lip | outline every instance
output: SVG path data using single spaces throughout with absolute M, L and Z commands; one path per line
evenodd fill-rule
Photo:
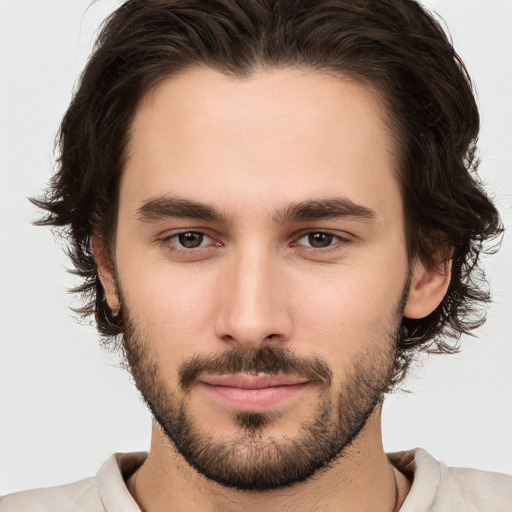
M 205 376 L 200 379 L 201 382 L 214 386 L 221 386 L 245 389 L 258 389 L 281 386 L 289 386 L 301 384 L 308 382 L 308 379 L 302 378 L 296 378 L 284 375 L 276 375 L 260 374 L 252 375 L 240 373 L 239 374 L 212 376 Z
M 274 408 L 304 391 L 312 383 L 308 379 L 304 379 L 287 376 L 260 374 L 256 375 L 240 374 L 233 375 L 205 376 L 199 380 L 202 389 L 219 404 L 235 410 L 242 411 L 260 412 Z

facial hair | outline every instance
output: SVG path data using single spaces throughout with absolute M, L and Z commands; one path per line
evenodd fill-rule
M 197 355 L 183 362 L 178 371 L 179 388 L 174 391 L 169 389 L 168 380 L 151 348 L 151 341 L 142 334 L 123 299 L 122 308 L 125 324 L 123 344 L 126 359 L 136 384 L 155 419 L 178 454 L 199 473 L 223 486 L 243 491 L 262 492 L 288 487 L 304 481 L 335 463 L 360 434 L 376 407 L 391 388 L 396 367 L 397 343 L 403 309 L 407 296 L 404 292 L 388 329 L 381 334 L 379 343 L 368 343 L 369 348 L 352 362 L 337 389 L 333 389 L 332 378 L 333 374 L 327 362 L 315 356 L 302 356 L 287 348 L 267 345 L 253 351 L 237 348 L 232 348 L 214 355 Z M 232 417 L 238 432 L 227 439 L 198 426 L 188 409 L 190 395 L 200 375 L 222 375 L 235 373 L 282 375 L 291 375 L 309 379 L 318 385 L 320 398 L 310 417 L 298 425 L 295 435 L 278 437 L 266 432 L 266 427 L 279 418 L 279 412 L 235 412 Z

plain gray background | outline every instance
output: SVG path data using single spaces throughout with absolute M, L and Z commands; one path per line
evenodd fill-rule
M 70 99 L 72 88 L 86 60 L 99 23 L 119 2 L 100 0 L 90 6 L 90 0 L 54 0 L 38 1 L 0 0 L 0 495 L 22 489 L 64 483 L 95 474 L 101 463 L 114 451 L 141 451 L 149 448 L 150 417 L 127 376 L 119 367 L 116 357 L 101 351 L 94 327 L 78 325 L 68 308 L 73 302 L 66 290 L 77 282 L 63 270 L 69 264 L 49 229 L 33 227 L 30 222 L 38 215 L 26 198 L 41 193 L 53 169 L 53 142 L 59 122 Z M 463 338 L 461 355 L 430 357 L 423 369 L 418 368 L 407 382 L 410 394 L 400 393 L 389 398 L 384 409 L 384 446 L 391 451 L 421 446 L 450 465 L 475 467 L 512 473 L 512 413 L 511 409 L 512 311 L 511 233 L 506 234 L 501 252 L 484 261 L 495 299 L 486 324 L 479 332 L 479 338 Z M 449 26 L 456 46 L 467 65 L 476 84 L 482 116 L 481 150 L 481 174 L 498 205 L 507 228 L 512 226 L 512 0 L 429 0 L 424 3 L 441 14 Z

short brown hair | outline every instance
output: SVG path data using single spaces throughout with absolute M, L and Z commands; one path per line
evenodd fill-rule
M 427 317 L 419 320 L 403 319 L 397 369 L 403 373 L 415 351 L 456 352 L 461 333 L 467 333 L 483 323 L 489 292 L 478 261 L 487 241 L 498 236 L 502 230 L 498 212 L 483 191 L 477 176 L 476 142 L 479 130 L 479 116 L 469 75 L 440 24 L 414 0 L 128 0 L 106 20 L 61 126 L 59 166 L 44 199 L 34 201 L 49 213 L 38 223 L 65 228 L 75 272 L 84 280 L 76 290 L 87 298 L 82 314 L 95 314 L 98 330 L 107 338 L 123 332 L 123 315 L 114 316 L 107 306 L 90 246 L 91 234 L 98 233 L 111 242 L 116 230 L 118 184 L 124 162 L 131 122 L 142 97 L 159 82 L 181 70 L 199 65 L 209 66 L 232 76 L 247 77 L 258 68 L 294 66 L 335 73 L 372 86 L 385 100 L 400 160 L 399 176 L 405 213 L 406 237 L 409 256 L 433 265 L 442 253 L 452 259 L 452 276 L 448 291 L 439 307 Z

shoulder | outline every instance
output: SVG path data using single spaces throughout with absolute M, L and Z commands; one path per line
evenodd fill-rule
M 8 495 L 0 499 L 0 512 L 104 512 L 118 510 L 125 512 L 141 512 L 127 489 L 124 481 L 144 462 L 147 454 L 142 452 L 137 453 L 114 454 L 102 465 L 96 476 L 73 483 L 56 487 L 31 490 Z
M 402 452 L 388 455 L 391 462 L 412 480 L 412 486 L 400 512 L 452 512 L 458 512 L 462 510 L 466 512 L 510 512 L 512 508 L 512 476 L 496 473 L 466 468 L 457 468 L 449 467 L 438 461 L 424 450 L 416 449 L 406 452 Z
M 56 487 L 30 490 L 16 493 L 8 495 L 0 499 L 0 512 L 63 512 L 73 510 L 84 512 L 104 512 L 104 508 L 97 487 L 95 478 L 89 478 L 73 483 Z
M 467 507 L 467 511 L 477 511 L 510 512 L 512 508 L 512 476 L 498 473 L 466 468 L 454 468 L 441 464 L 441 476 L 438 494 L 440 501 L 453 506 L 463 504 Z

